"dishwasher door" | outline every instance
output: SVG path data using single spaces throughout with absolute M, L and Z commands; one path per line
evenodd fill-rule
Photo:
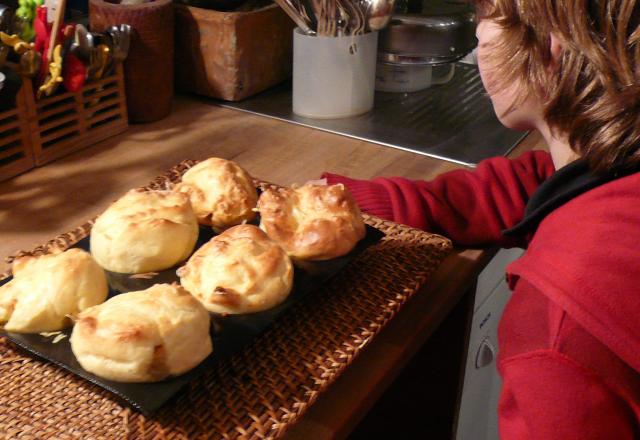
M 511 294 L 510 290 L 505 280 L 504 273 L 506 265 L 523 254 L 521 248 L 500 251 L 479 277 L 473 316 L 470 329 L 467 355 L 455 437 L 458 440 L 495 440 L 499 439 L 497 409 L 501 385 L 501 381 L 496 368 L 496 360 L 498 347 L 497 334 L 498 323 Z

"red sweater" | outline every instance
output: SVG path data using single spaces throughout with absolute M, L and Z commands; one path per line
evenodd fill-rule
M 497 158 L 484 161 L 473 171 L 460 170 L 447 173 L 430 182 L 411 181 L 403 178 L 378 178 L 371 181 L 361 181 L 331 174 L 324 174 L 330 184 L 342 182 L 350 189 L 364 212 L 448 236 L 456 243 L 466 245 L 490 244 L 507 247 L 519 245 L 527 248 L 525 254 L 506 269 L 513 293 L 500 322 L 498 367 L 503 379 L 499 410 L 500 433 L 503 440 L 548 439 L 631 439 L 640 436 L 640 285 L 639 257 L 640 229 L 640 172 L 616 179 L 581 194 L 558 207 L 544 217 L 534 232 L 521 237 L 507 238 L 501 232 L 515 225 L 523 218 L 527 201 L 542 182 L 554 172 L 550 156 L 544 152 L 529 152 L 515 160 Z

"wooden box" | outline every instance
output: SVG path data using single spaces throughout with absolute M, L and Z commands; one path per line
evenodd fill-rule
M 29 134 L 29 125 L 25 93 L 22 87 L 16 97 L 16 107 L 12 109 L 0 113 L 0 180 L 5 180 L 21 173 L 31 168 L 35 165 L 35 160 L 31 146 Z
M 119 63 L 114 73 L 100 80 L 87 83 L 80 92 L 65 92 L 38 100 L 26 99 L 30 106 L 28 110 L 32 145 L 36 165 L 41 165 L 122 132 L 128 128 L 127 110 L 122 67 Z M 25 81 L 25 87 L 28 96 L 34 97 L 30 81 Z
M 247 12 L 222 12 L 175 4 L 175 30 L 176 34 L 175 61 L 176 85 L 179 90 L 231 101 L 237 101 L 257 93 L 288 78 L 292 71 L 292 33 L 295 26 L 291 19 L 277 5 L 273 4 L 262 8 Z
M 53 160 L 122 132 L 128 128 L 127 109 L 122 66 L 118 65 L 114 73 L 98 81 L 87 83 L 80 92 L 63 92 L 36 101 L 31 79 L 23 79 L 22 86 L 16 98 L 16 108 L 0 113 L 0 181 L 8 179 L 36 166 L 45 164 Z

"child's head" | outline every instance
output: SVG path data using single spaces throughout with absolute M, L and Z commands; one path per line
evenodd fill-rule
M 478 13 L 478 60 L 485 85 L 492 98 L 496 112 L 504 124 L 513 128 L 532 128 L 543 119 L 555 133 L 567 138 L 573 150 L 589 160 L 593 169 L 599 171 L 640 165 L 640 21 L 640 0 L 475 0 Z

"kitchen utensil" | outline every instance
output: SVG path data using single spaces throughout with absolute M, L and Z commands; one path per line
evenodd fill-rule
M 65 60 L 67 55 L 69 54 L 74 41 L 75 29 L 75 25 L 66 25 L 63 29 L 61 33 L 62 34 L 61 41 L 62 39 L 61 46 L 62 44 L 61 53 L 61 57 Z
M 39 99 L 45 96 L 51 96 L 55 91 L 59 84 L 63 82 L 62 71 L 62 45 L 57 43 L 58 36 L 60 32 L 63 20 L 66 4 L 66 0 L 57 0 L 52 4 L 54 18 L 49 37 L 46 55 L 46 69 L 48 72 L 42 84 L 38 89 L 36 96 Z M 51 9 L 47 9 L 48 14 Z
M 107 34 L 110 35 L 111 44 L 110 51 L 110 57 L 111 61 L 107 70 L 111 70 L 115 67 L 115 63 L 120 63 L 124 62 L 128 55 L 130 45 L 131 31 L 131 26 L 127 24 L 113 25 L 107 30 Z
M 418 14 L 401 14 L 393 16 L 388 27 L 381 32 L 380 37 L 379 49 L 385 61 L 400 64 L 438 64 L 454 61 L 463 57 L 477 45 L 477 41 L 475 37 L 475 22 L 473 10 L 464 4 L 455 4 L 449 3 L 444 0 L 433 0 Z
M 367 0 L 368 6 L 365 15 L 367 22 L 368 30 L 372 31 L 381 30 L 387 26 L 392 16 L 395 4 L 395 0 Z
M 80 59 L 86 62 L 90 61 L 89 60 L 91 50 L 94 46 L 93 37 L 89 32 L 85 26 L 81 24 L 77 24 L 75 28 L 75 32 L 74 41 L 72 44 L 70 51 L 76 55 Z
M 314 12 L 318 21 L 317 30 L 317 35 L 322 36 L 334 36 L 338 35 L 338 28 L 341 28 L 343 24 L 337 25 L 340 20 L 339 15 L 339 11 L 335 0 L 312 0 L 314 7 Z
M 41 6 L 36 9 L 32 25 L 34 30 L 34 47 L 40 54 L 44 56 L 47 45 L 49 44 L 51 27 L 47 19 L 48 12 L 46 6 Z
M 305 10 L 311 10 L 316 19 L 317 25 L 316 29 L 318 35 L 327 36 L 359 35 L 371 31 L 368 21 L 373 0 L 308 0 L 311 6 L 305 6 Z M 387 1 L 394 2 L 396 0 L 385 0 Z M 393 3 L 389 5 L 393 8 Z
M 81 61 L 72 53 L 68 53 L 63 63 L 63 83 L 66 90 L 70 92 L 77 92 L 81 90 L 86 81 L 87 71 L 85 64 Z
M 56 45 L 57 40 L 62 24 L 65 10 L 66 6 L 66 0 L 57 0 L 54 12 L 55 16 L 52 27 L 50 37 L 47 54 L 46 58 L 48 62 L 52 59 Z
M 101 67 L 102 57 L 98 48 L 91 48 L 89 55 L 89 59 L 87 67 L 87 80 L 92 80 L 96 78 L 97 73 Z
M 8 55 L 10 51 L 9 47 L 3 44 L 1 45 L 0 46 L 0 67 L 1 69 L 4 65 L 6 61 Z
M 318 22 L 317 21 L 316 15 L 314 11 L 313 4 L 312 0 L 299 0 L 300 5 L 309 24 L 311 30 L 315 32 L 317 31 Z
M 305 34 L 310 35 L 314 35 L 316 32 L 310 28 L 309 23 L 307 23 L 298 10 L 289 0 L 274 0 L 284 11 L 296 24 Z
M 467 5 L 450 3 L 445 0 L 432 0 L 428 5 L 424 4 L 420 14 L 399 14 L 393 16 L 389 25 L 380 33 L 377 73 L 376 90 L 394 92 L 413 92 L 425 89 L 433 85 L 447 83 L 453 76 L 455 68 L 454 62 L 466 55 L 476 45 L 474 13 Z
M 118 59 L 122 61 L 128 56 L 130 45 L 131 39 L 132 27 L 128 24 L 120 24 L 119 28 L 120 32 L 121 39 L 118 44 L 118 49 L 120 53 Z
M 26 42 L 22 40 L 17 34 L 9 35 L 3 32 L 0 32 L 0 40 L 4 45 L 9 46 L 13 49 L 16 54 L 21 55 L 32 48 L 32 44 Z
M 337 6 L 337 14 L 336 25 L 337 29 L 334 36 L 338 36 L 339 37 L 343 36 L 348 35 L 348 31 L 349 21 L 350 18 L 343 4 L 340 0 L 334 0 Z
M 42 57 L 40 53 L 34 49 L 30 49 L 23 54 L 20 58 L 19 64 L 20 66 L 20 74 L 24 76 L 32 78 L 36 76 L 41 70 L 42 64 Z
M 12 29 L 14 14 L 12 9 L 6 5 L 0 4 L 0 31 L 7 33 L 11 33 Z
M 65 26 L 62 32 L 62 43 L 61 56 L 63 60 L 63 69 L 62 74 L 64 87 L 67 91 L 74 92 L 80 91 L 86 80 L 86 68 L 82 61 L 74 54 L 74 47 L 76 31 L 76 25 L 70 24 Z
M 111 61 L 110 48 L 105 44 L 101 44 L 92 49 L 90 55 L 90 63 L 87 72 L 87 80 L 98 80 L 102 78 Z M 100 103 L 100 98 L 94 98 L 89 103 L 87 107 L 89 108 Z M 104 87 L 100 86 L 96 88 L 96 92 L 102 91 Z
M 35 36 L 34 22 L 37 12 L 38 7 L 42 5 L 42 0 L 18 0 L 18 7 L 15 12 L 11 28 L 11 32 L 19 35 L 24 40 L 30 42 L 34 40 Z
M 98 66 L 93 79 L 101 79 L 110 63 L 111 58 L 110 51 L 109 47 L 105 44 L 101 44 L 93 50 L 96 52 L 97 64 Z
M 62 46 L 58 43 L 51 52 L 51 58 L 48 65 L 49 74 L 42 85 L 38 88 L 37 95 L 38 100 L 44 96 L 51 96 L 55 91 L 60 83 L 63 82 L 62 73 L 62 63 L 61 50 Z
M 107 33 L 111 36 L 112 46 L 111 56 L 115 62 L 123 62 L 127 57 L 129 51 L 131 27 L 127 24 L 122 24 L 120 25 L 114 25 L 108 28 Z
M 342 4 L 346 11 L 349 17 L 348 26 L 348 35 L 359 35 L 364 33 L 366 28 L 366 19 L 365 12 L 360 6 L 359 2 L 355 2 L 351 0 L 343 0 Z
M 41 65 L 41 56 L 39 52 L 34 49 L 34 44 L 25 42 L 17 35 L 9 35 L 3 32 L 0 32 L 0 40 L 3 44 L 0 50 L 0 67 L 6 59 L 7 55 L 10 50 L 9 48 L 13 48 L 14 52 L 18 55 L 20 55 L 19 62 L 20 69 L 19 73 L 24 76 L 33 77 L 40 71 Z

